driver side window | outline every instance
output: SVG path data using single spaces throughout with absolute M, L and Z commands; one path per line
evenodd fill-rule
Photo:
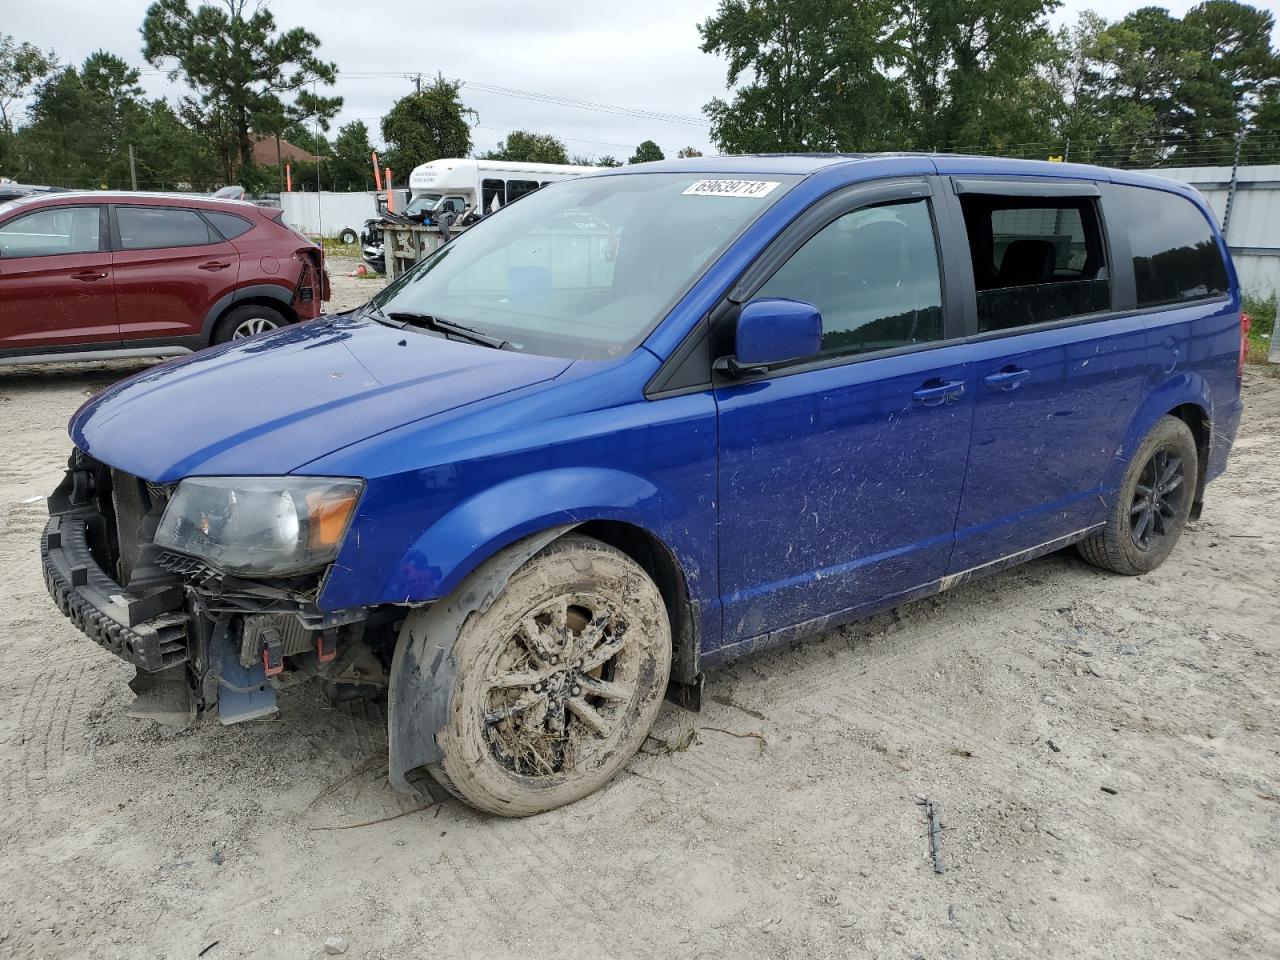
M 943 339 L 941 278 L 934 232 L 927 200 L 920 199 L 865 208 L 842 215 L 806 242 L 758 291 L 756 298 L 778 297 L 815 303 L 822 315 L 823 333 L 819 356 L 829 357 L 858 354 Z
M 46 256 L 96 252 L 100 251 L 100 208 L 96 206 L 54 206 L 17 217 L 0 226 L 0 256 L 8 258 Z

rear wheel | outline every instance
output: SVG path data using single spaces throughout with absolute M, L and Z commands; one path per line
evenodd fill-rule
M 345 245 L 353 245 L 358 241 L 359 237 L 355 230 L 351 228 L 345 228 L 339 233 L 338 240 Z
M 500 596 L 485 610 L 466 619 L 452 651 L 458 669 L 445 726 L 436 737 L 443 759 L 429 768 L 433 776 L 453 794 L 480 810 L 507 816 L 527 816 L 581 799 L 607 783 L 641 747 L 660 710 L 672 662 L 670 628 L 661 595 L 646 572 L 620 551 L 585 536 L 570 534 L 546 547 L 516 571 Z
M 273 308 L 258 304 L 246 304 L 232 309 L 219 321 L 213 337 L 212 343 L 222 343 L 235 339 L 240 339 L 286 326 L 288 321 L 281 312 Z
M 1130 464 L 1118 498 L 1111 509 L 1104 532 L 1078 544 L 1079 553 L 1090 563 L 1126 575 L 1142 574 L 1158 567 L 1172 551 L 1185 526 L 1190 513 L 1199 477 L 1198 453 L 1191 429 L 1179 418 L 1165 415 L 1144 439 Z

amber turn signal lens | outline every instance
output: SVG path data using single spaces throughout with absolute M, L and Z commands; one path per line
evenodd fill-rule
M 334 547 L 340 542 L 349 522 L 358 498 L 358 491 L 330 491 L 309 492 L 306 497 L 308 516 L 309 545 L 312 549 Z

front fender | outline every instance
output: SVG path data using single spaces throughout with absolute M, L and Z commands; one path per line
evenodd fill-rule
M 1212 431 L 1214 420 L 1214 410 L 1212 392 L 1208 383 L 1198 372 L 1184 369 L 1168 376 L 1152 390 L 1148 391 L 1147 396 L 1131 420 L 1121 447 L 1113 459 L 1104 488 L 1104 493 L 1110 493 L 1120 486 L 1133 453 L 1160 418 L 1176 408 L 1188 404 L 1196 406 L 1205 412 Z
M 591 467 L 568 467 L 547 470 L 510 479 L 467 498 L 443 515 L 415 540 L 392 570 L 373 602 L 410 603 L 437 599 L 451 593 L 472 570 L 502 548 L 534 532 L 561 525 L 616 518 L 637 524 L 637 516 L 681 516 L 687 508 L 671 502 L 673 498 L 648 479 L 620 470 Z
M 571 529 L 573 525 L 562 525 L 524 538 L 505 547 L 464 580 L 447 598 L 425 610 L 414 611 L 406 620 L 397 643 L 390 672 L 388 693 L 389 779 L 395 790 L 410 793 L 416 792 L 406 777 L 411 770 L 442 759 L 434 736 L 445 724 L 457 666 L 453 656 L 453 644 L 467 617 L 488 608 L 518 568 L 541 549 Z

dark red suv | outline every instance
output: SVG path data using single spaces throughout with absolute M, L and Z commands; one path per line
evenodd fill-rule
M 329 290 L 320 247 L 281 222 L 282 211 L 241 202 L 154 194 L 94 192 L 33 196 L 0 203 L 0 364 L 142 356 L 171 356 L 318 316 Z

